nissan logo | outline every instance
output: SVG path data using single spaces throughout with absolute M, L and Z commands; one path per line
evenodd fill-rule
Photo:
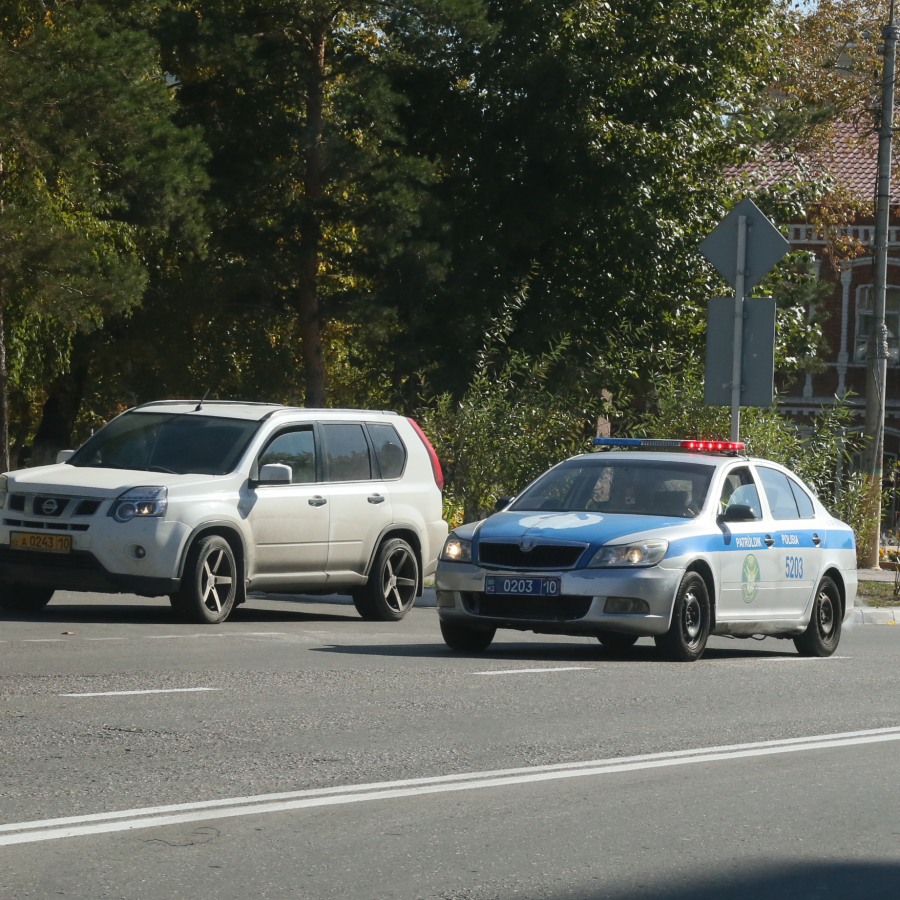
M 53 516 L 57 511 L 59 507 L 57 500 L 51 498 L 47 498 L 41 502 L 40 508 L 42 513 L 47 516 Z

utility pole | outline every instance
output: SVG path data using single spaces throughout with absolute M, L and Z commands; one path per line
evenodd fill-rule
M 868 522 L 870 538 L 865 566 L 879 568 L 879 555 L 885 408 L 886 374 L 888 351 L 885 318 L 890 201 L 896 50 L 898 30 L 894 23 L 894 5 L 892 0 L 889 23 L 883 28 L 884 56 L 875 219 L 874 274 L 874 321 L 867 348 L 867 367 L 865 433 L 867 440 L 864 457 L 864 470 L 869 486 Z

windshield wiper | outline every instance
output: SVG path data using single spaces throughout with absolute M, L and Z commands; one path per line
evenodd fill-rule
M 169 474 L 184 474 L 184 473 L 175 471 L 165 467 L 157 465 L 151 465 L 146 468 L 146 471 L 162 473 Z

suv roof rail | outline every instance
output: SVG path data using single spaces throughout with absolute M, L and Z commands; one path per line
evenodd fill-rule
M 203 400 L 203 405 L 250 405 L 269 406 L 288 409 L 283 404 L 261 401 L 216 400 Z M 166 400 L 150 401 L 133 407 L 133 409 L 138 409 L 150 406 L 162 405 L 191 404 L 201 402 L 196 399 L 170 399 Z

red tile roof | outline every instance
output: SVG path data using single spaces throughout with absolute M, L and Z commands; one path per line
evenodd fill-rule
M 734 170 L 731 174 L 745 173 L 750 175 L 766 170 L 757 181 L 761 187 L 769 187 L 789 175 L 800 174 L 804 167 L 814 176 L 828 174 L 834 177 L 839 187 L 867 202 L 874 198 L 877 173 L 877 136 L 871 132 L 860 134 L 858 127 L 845 123 L 836 125 L 831 143 L 820 152 L 813 154 L 798 154 L 800 161 L 779 159 L 772 147 L 764 148 L 758 160 Z M 895 171 L 892 187 L 892 203 L 900 203 L 900 182 Z M 894 162 L 896 167 L 899 162 L 895 149 Z

